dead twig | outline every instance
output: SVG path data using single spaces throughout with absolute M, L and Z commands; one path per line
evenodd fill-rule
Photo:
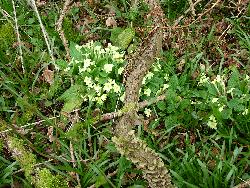
M 23 44 L 21 42 L 20 36 L 19 29 L 17 21 L 16 11 L 15 6 L 14 0 L 12 0 L 13 10 L 14 15 L 15 27 L 17 38 L 17 40 L 19 44 Z M 19 55 L 21 63 L 23 72 L 24 75 L 25 71 L 23 58 L 22 45 L 18 45 L 19 51 L 20 57 Z
M 203 0 L 198 0 L 194 3 L 192 3 L 192 7 L 190 6 L 184 13 L 184 15 L 180 16 L 175 22 L 173 25 L 174 27 L 177 26 L 184 17 L 188 12 L 192 11 L 192 10 L 196 5 L 202 1 Z
M 243 182 L 244 183 L 238 184 L 239 185 L 232 187 L 235 188 L 250 188 L 250 179 Z
M 108 113 L 101 115 L 100 119 L 95 122 L 95 124 L 102 121 L 107 121 L 113 119 L 114 119 L 123 115 L 123 113 L 119 111 L 118 112 L 114 112 Z M 145 107 L 158 102 L 159 101 L 161 101 L 165 99 L 166 97 L 165 95 L 161 95 L 153 99 L 152 100 L 139 102 L 138 105 L 139 109 L 141 109 L 145 108 Z
M 67 13 L 70 9 L 73 2 L 72 0 L 66 0 L 64 4 L 64 6 L 59 18 L 56 24 L 56 28 L 58 32 L 63 43 L 64 47 L 66 51 L 66 57 L 69 62 L 71 60 L 70 56 L 70 52 L 67 39 L 66 39 L 64 31 L 62 27 L 63 21 L 64 18 Z
M 34 0 L 29 0 L 29 1 L 31 5 L 31 6 L 36 14 L 37 17 L 39 22 L 40 27 L 42 31 L 45 42 L 46 42 L 47 48 L 53 62 L 55 62 L 55 60 L 52 49 L 51 47 L 52 47 L 48 34 L 46 31 L 46 30 L 43 24 L 39 13 L 35 2 Z

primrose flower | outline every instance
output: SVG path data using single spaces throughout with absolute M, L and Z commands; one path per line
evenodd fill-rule
M 113 87 L 115 93 L 120 93 L 121 91 L 121 89 L 119 85 L 115 83 Z
M 146 76 L 144 76 L 148 79 L 151 79 L 152 78 L 154 74 L 152 72 L 148 72 Z
M 105 101 L 107 98 L 107 94 L 104 94 L 100 97 L 102 101 Z
M 98 45 L 94 47 L 94 50 L 98 52 L 101 50 L 101 46 Z
M 217 123 L 215 118 L 214 115 L 211 115 L 209 118 L 209 120 L 207 124 L 210 128 L 215 129 L 217 129 Z
M 120 97 L 120 101 L 122 101 L 123 102 L 125 98 L 125 93 L 122 93 L 124 94 Z
M 85 59 L 84 61 L 84 65 L 83 69 L 84 71 L 88 69 L 89 67 L 90 66 L 94 64 L 95 63 L 90 60 L 92 59 Z
M 232 93 L 235 88 L 231 88 L 231 89 L 226 92 L 228 93 Z
M 106 48 L 107 50 L 106 51 L 114 52 L 118 50 L 119 50 L 119 48 L 115 46 L 111 45 L 111 43 L 108 43 L 108 47 Z
M 243 113 L 241 114 L 243 115 L 247 115 L 248 113 L 248 109 L 245 109 Z
M 92 81 L 91 77 L 87 77 L 87 75 L 84 80 L 85 84 L 89 87 L 92 87 L 93 82 Z
M 163 91 L 168 88 L 169 88 L 169 84 L 164 84 L 162 89 Z
M 95 84 L 94 87 L 93 87 L 96 92 L 99 93 L 101 92 L 101 87 L 100 86 Z
M 81 52 L 81 49 L 84 47 L 82 46 L 76 45 L 75 47 L 77 51 Z
M 84 45 L 82 46 L 86 48 L 91 48 L 92 47 L 94 42 L 92 41 L 89 42 Z
M 118 74 L 121 75 L 124 70 L 124 67 L 120 67 L 118 70 Z
M 213 98 L 212 101 L 212 103 L 216 103 L 217 102 L 219 98 Z
M 66 67 L 68 68 L 64 69 L 65 72 L 68 72 L 70 69 L 70 67 Z
M 200 79 L 198 83 L 198 85 L 203 85 L 203 84 L 208 82 L 209 80 L 208 76 L 207 78 L 206 75 L 203 73 L 202 72 Z
M 113 84 L 110 82 L 106 82 L 104 85 L 103 90 L 108 92 L 113 88 Z
M 150 96 L 151 92 L 152 91 L 148 88 L 149 89 L 144 90 L 144 94 L 148 96 Z
M 169 74 L 166 74 L 164 77 L 164 78 L 167 82 L 169 79 Z
M 161 65 L 158 63 L 154 65 L 154 71 L 156 71 L 156 72 L 160 70 L 161 70 Z
M 226 105 L 223 105 L 219 107 L 221 108 L 217 109 L 221 112 L 222 112 L 225 106 Z
M 144 112 L 146 116 L 146 117 L 150 117 L 151 115 L 152 110 L 147 108 L 145 108 Z
M 114 53 L 112 58 L 115 59 L 119 59 L 123 58 L 123 54 L 121 54 L 117 52 Z
M 218 83 L 222 85 L 224 84 L 222 77 L 219 75 L 215 76 L 217 77 L 212 81 L 212 84 L 216 85 L 214 84 Z
M 107 74 L 108 73 L 112 72 L 112 69 L 114 65 L 112 64 L 105 64 L 104 66 L 104 70 Z
M 243 80 L 248 81 L 249 81 L 249 77 L 250 78 L 246 73 L 245 79 Z

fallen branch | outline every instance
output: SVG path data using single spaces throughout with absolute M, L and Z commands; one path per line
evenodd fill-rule
M 129 61 L 126 67 L 125 84 L 125 93 L 124 108 L 127 111 L 117 120 L 115 131 L 115 135 L 112 139 L 115 144 L 118 151 L 137 166 L 137 168 L 142 170 L 143 176 L 148 182 L 150 187 L 155 188 L 174 187 L 171 183 L 171 178 L 162 160 L 156 152 L 147 146 L 147 143 L 139 138 L 135 135 L 134 126 L 139 119 L 137 114 L 139 107 L 138 101 L 139 99 L 139 90 L 142 84 L 142 80 L 149 70 L 155 58 L 159 55 L 162 48 L 162 41 L 163 37 L 162 30 L 164 14 L 157 0 L 147 0 L 144 2 L 148 4 L 150 11 L 149 15 L 152 21 L 153 29 L 149 34 L 147 38 L 137 50 L 135 54 L 127 61 Z

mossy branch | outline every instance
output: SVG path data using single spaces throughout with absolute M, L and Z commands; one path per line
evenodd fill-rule
M 142 79 L 147 73 L 151 66 L 154 61 L 155 57 L 159 56 L 160 52 L 162 48 L 162 30 L 164 14 L 157 0 L 148 0 L 144 1 L 149 5 L 150 10 L 149 14 L 153 24 L 154 29 L 150 32 L 148 37 L 142 44 L 138 49 L 134 55 L 129 59 L 128 68 L 131 70 L 126 77 L 125 92 L 125 107 L 133 104 L 136 108 L 131 109 L 121 117 L 118 120 L 115 131 L 115 135 L 112 139 L 116 146 L 119 152 L 134 163 L 137 167 L 137 168 L 142 170 L 144 178 L 148 181 L 150 187 L 156 188 L 161 187 L 174 187 L 171 183 L 171 178 L 167 170 L 164 166 L 164 163 L 157 153 L 147 146 L 146 142 L 143 141 L 136 137 L 133 128 L 135 123 L 138 119 L 137 111 L 138 111 L 139 90 L 142 84 Z

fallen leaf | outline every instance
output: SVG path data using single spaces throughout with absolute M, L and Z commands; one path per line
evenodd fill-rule
M 106 26 L 109 27 L 116 27 L 117 25 L 117 23 L 115 19 L 113 18 L 115 17 L 108 17 L 106 21 Z

